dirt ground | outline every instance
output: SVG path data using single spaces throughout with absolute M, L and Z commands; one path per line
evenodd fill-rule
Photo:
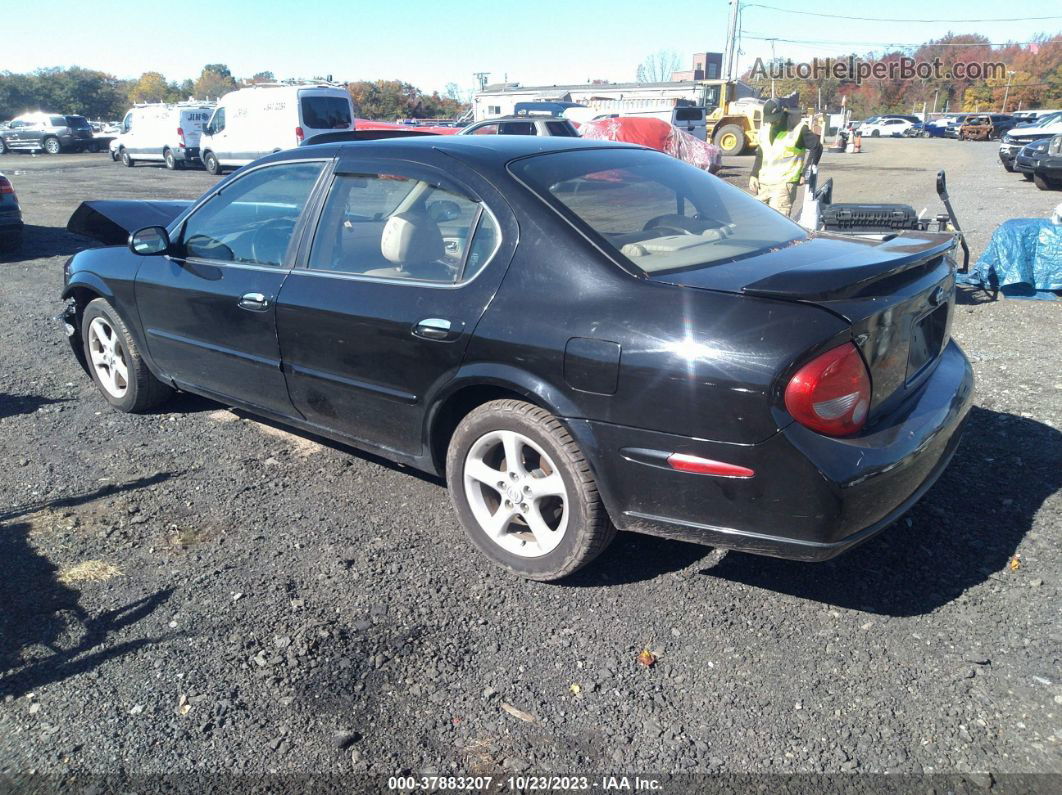
M 29 226 L 22 256 L 0 267 L 0 773 L 24 782 L 31 773 L 228 774 L 315 773 L 849 773 L 962 774 L 982 788 L 1016 773 L 1062 773 L 1062 683 L 1059 575 L 1062 558 L 1062 373 L 1062 302 L 999 300 L 965 293 L 953 329 L 977 371 L 977 403 L 952 467 L 909 514 L 876 540 L 821 565 L 780 561 L 625 534 L 595 563 L 563 584 L 526 583 L 495 570 L 474 554 L 454 519 L 443 484 L 346 448 L 268 425 L 211 402 L 184 395 L 157 414 L 130 417 L 110 411 L 73 359 L 57 322 L 63 261 L 87 244 L 62 228 L 79 201 L 91 198 L 193 198 L 216 181 L 205 172 L 123 167 L 102 154 L 52 157 L 0 156 L 0 168 L 16 185 Z M 821 177 L 834 177 L 836 201 L 899 201 L 937 213 L 934 172 L 946 168 L 953 200 L 977 258 L 996 224 L 1010 217 L 1043 216 L 1061 199 L 1001 170 L 993 144 L 939 140 L 866 140 L 862 155 L 824 155 Z M 751 158 L 728 161 L 723 178 L 743 183 Z M 652 669 L 635 662 L 647 646 L 662 655 Z M 1051 790 L 1055 777 L 1030 786 Z

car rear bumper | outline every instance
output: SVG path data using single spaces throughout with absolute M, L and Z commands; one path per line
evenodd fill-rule
M 621 529 L 785 558 L 813 561 L 825 560 L 879 533 L 902 515 L 930 488 L 947 466 L 959 442 L 962 425 L 973 399 L 973 374 L 967 358 L 954 342 L 948 344 L 930 376 L 907 400 L 856 437 L 840 439 L 823 436 L 795 423 L 756 446 L 724 444 L 583 420 L 568 423 L 596 466 L 599 487 L 612 520 Z M 684 453 L 749 468 L 756 474 L 748 479 L 681 473 L 666 466 L 666 453 Z M 665 453 L 652 463 L 647 451 Z

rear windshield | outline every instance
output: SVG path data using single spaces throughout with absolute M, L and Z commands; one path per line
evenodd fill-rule
M 71 116 L 66 116 L 65 119 L 68 126 L 75 129 L 91 129 L 91 126 L 85 117 L 81 116 L 73 115 Z
M 640 270 L 649 273 L 675 272 L 739 259 L 806 238 L 804 229 L 739 189 L 695 167 L 659 152 L 613 148 L 554 153 L 517 160 L 508 166 L 513 174 L 571 221 Z
M 313 129 L 351 129 L 352 121 L 349 101 L 343 97 L 329 96 L 310 96 L 301 96 L 301 111 L 303 125 Z
M 698 108 L 677 108 L 675 111 L 675 119 L 678 121 L 699 121 L 703 119 L 704 114 L 702 110 Z

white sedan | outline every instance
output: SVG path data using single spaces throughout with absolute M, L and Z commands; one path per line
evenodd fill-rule
M 861 125 L 858 131 L 861 136 L 868 137 L 903 137 L 906 131 L 914 124 L 909 120 L 901 118 L 881 118 L 872 123 L 865 123 Z

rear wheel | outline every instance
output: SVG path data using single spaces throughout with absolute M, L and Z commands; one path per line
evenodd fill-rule
M 598 556 L 614 538 L 616 530 L 607 517 L 586 458 L 560 421 L 547 411 L 519 400 L 496 400 L 477 407 L 460 422 L 449 444 L 446 472 L 451 498 L 463 527 L 476 547 L 495 563 L 525 578 L 548 581 L 559 579 L 574 572 Z
M 85 357 L 94 381 L 108 403 L 121 411 L 131 413 L 146 411 L 162 403 L 173 394 L 172 388 L 159 380 L 148 369 L 128 328 L 111 304 L 103 298 L 97 298 L 89 303 L 83 313 L 81 327 Z
M 128 152 L 128 150 L 123 147 L 120 151 L 120 158 L 123 164 L 127 167 L 131 168 L 135 166 L 135 162 Z
M 723 154 L 728 155 L 737 155 L 742 153 L 746 147 L 746 136 L 745 132 L 739 125 L 733 124 L 728 124 L 718 129 L 713 137 L 713 142 L 721 149 Z
M 48 137 L 43 142 L 43 148 L 46 153 L 50 155 L 56 155 L 60 153 L 62 148 L 58 139 L 54 137 Z
M 204 166 L 208 173 L 216 176 L 221 174 L 221 165 L 215 155 L 211 150 L 204 153 L 202 158 Z
M 167 169 L 172 170 L 178 170 L 183 167 L 183 162 L 176 159 L 171 149 L 166 148 L 163 153 L 164 162 Z
M 0 138 L 0 155 L 5 154 L 9 151 L 7 146 L 2 138 Z
M 880 137 L 880 131 L 878 130 L 873 130 L 870 135 L 870 137 Z

